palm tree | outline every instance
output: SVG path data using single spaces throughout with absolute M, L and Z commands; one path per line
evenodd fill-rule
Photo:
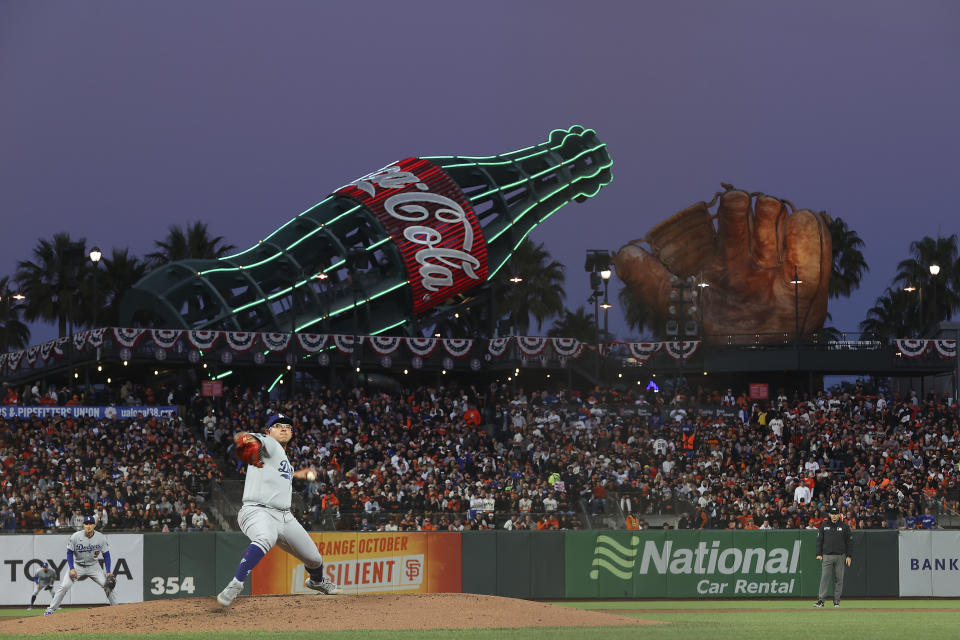
M 73 240 L 67 232 L 55 234 L 52 240 L 41 239 L 39 243 L 33 250 L 33 260 L 20 261 L 17 267 L 16 278 L 27 298 L 23 316 L 29 321 L 41 320 L 58 324 L 59 336 L 65 336 L 73 327 L 76 315 L 85 305 L 76 299 L 82 280 L 83 271 L 88 261 L 85 255 L 85 239 Z
M 644 330 L 655 333 L 658 327 L 662 325 L 662 319 L 657 316 L 652 308 L 645 304 L 628 286 L 624 286 L 619 292 L 618 297 L 621 307 L 624 311 L 624 315 L 629 328 L 643 334 Z
M 235 248 L 234 245 L 225 244 L 222 236 L 210 237 L 206 223 L 198 222 L 186 225 L 182 228 L 176 225 L 170 225 L 166 239 L 154 242 L 159 251 L 147 254 L 146 258 L 152 266 L 158 266 L 172 262 L 190 259 L 214 259 L 222 257 Z
M 915 336 L 919 333 L 916 322 L 916 315 L 911 313 L 913 301 L 908 292 L 898 288 L 888 288 L 876 301 L 874 306 L 867 312 L 866 319 L 859 324 L 864 339 L 885 340 Z
M 597 327 L 594 316 L 586 311 L 585 307 L 581 305 L 574 312 L 566 308 L 561 318 L 555 321 L 553 326 L 548 332 L 547 336 L 556 337 L 576 338 L 582 342 L 591 344 L 598 340 Z M 610 337 L 601 329 L 599 337 L 599 341 L 606 341 Z
M 832 268 L 829 283 L 829 298 L 849 297 L 853 291 L 859 288 L 862 277 L 869 269 L 861 250 L 865 246 L 863 241 L 855 231 L 851 230 L 842 218 L 832 218 L 829 228 L 831 235 L 833 251 L 833 257 Z
M 494 284 L 498 311 L 507 313 L 511 324 L 520 335 L 526 335 L 529 331 L 531 315 L 537 322 L 538 331 L 542 330 L 544 321 L 562 313 L 564 309 L 563 301 L 565 297 L 564 286 L 565 281 L 564 266 L 553 259 L 542 243 L 538 245 L 525 239 L 511 257 L 506 269 L 496 275 Z M 518 283 L 510 282 L 510 277 L 521 277 L 523 282 Z
M 898 264 L 895 282 L 903 288 L 909 287 L 916 288 L 917 301 L 911 308 L 918 310 L 920 334 L 925 334 L 944 320 L 949 320 L 960 307 L 960 262 L 958 258 L 957 236 L 955 234 L 945 238 L 939 237 L 935 239 L 928 236 L 910 244 L 910 258 L 902 261 Z M 939 268 L 937 275 L 932 273 L 930 268 L 935 265 Z
M 0 280 L 0 308 L 3 314 L 0 318 L 2 325 L 2 344 L 0 344 L 0 353 L 6 353 L 11 347 L 18 349 L 26 347 L 29 343 L 30 331 L 27 325 L 20 321 L 19 317 L 24 305 L 23 302 L 13 297 L 19 292 L 14 288 L 10 288 L 10 280 L 8 276 L 2 276 Z
M 101 304 L 97 322 L 102 326 L 115 326 L 118 320 L 118 313 L 119 303 L 124 293 L 128 290 L 148 272 L 148 264 L 134 256 L 130 256 L 128 249 L 119 249 L 113 248 L 110 258 L 104 256 L 104 271 L 97 280 L 98 284 L 97 301 Z

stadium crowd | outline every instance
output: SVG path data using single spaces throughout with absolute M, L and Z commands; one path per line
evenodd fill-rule
M 213 525 L 202 505 L 212 486 L 220 482 L 221 474 L 205 444 L 188 428 L 187 421 L 179 418 L 144 418 L 121 420 L 50 416 L 0 420 L 0 520 L 4 532 L 80 529 L 83 516 L 92 512 L 105 530 L 161 531 L 210 529 Z M 75 394 L 61 391 L 68 398 Z
M 294 418 L 296 433 L 288 454 L 295 468 L 314 465 L 322 473 L 316 482 L 294 484 L 303 499 L 301 516 L 316 526 L 368 530 L 552 529 L 584 527 L 584 518 L 614 518 L 634 529 L 650 514 L 676 514 L 680 528 L 799 528 L 819 526 L 830 506 L 839 505 L 846 521 L 856 528 L 932 528 L 944 508 L 956 513 L 960 454 L 956 407 L 933 395 L 898 398 L 868 394 L 859 389 L 843 394 L 788 397 L 783 391 L 769 401 L 751 401 L 746 393 L 698 388 L 694 393 L 670 396 L 652 391 L 578 393 L 558 388 L 527 390 L 493 383 L 488 387 L 417 388 L 391 391 L 363 387 L 306 391 L 292 400 L 277 401 L 261 390 L 228 389 L 219 412 L 209 398 L 165 388 L 149 392 L 133 385 L 109 396 L 183 404 L 184 419 L 126 421 L 10 420 L 0 424 L 4 521 L 12 511 L 18 526 L 67 522 L 79 512 L 96 507 L 110 528 L 156 529 L 205 528 L 210 519 L 195 527 L 196 504 L 213 483 L 242 476 L 232 452 L 232 436 L 236 431 L 261 431 L 267 415 L 280 410 Z

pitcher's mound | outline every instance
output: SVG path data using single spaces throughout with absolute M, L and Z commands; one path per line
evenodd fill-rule
M 323 595 L 239 596 L 229 609 L 221 608 L 213 597 L 163 600 L 79 610 L 62 610 L 53 615 L 0 621 L 0 633 L 12 634 L 139 633 L 262 630 L 281 631 L 296 630 L 318 630 L 489 628 L 550 627 L 561 626 L 619 626 L 657 623 L 603 612 L 587 611 L 518 599 L 470 594 L 395 594 L 322 596 Z

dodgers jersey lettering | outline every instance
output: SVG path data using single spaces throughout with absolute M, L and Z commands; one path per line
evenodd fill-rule
M 293 469 L 282 446 L 272 437 L 256 433 L 252 435 L 261 442 L 263 467 L 259 468 L 253 465 L 248 465 L 242 500 L 244 504 L 259 504 L 279 509 L 289 509 L 291 504 Z
M 103 554 L 109 551 L 109 544 L 105 535 L 100 532 L 95 530 L 91 538 L 87 538 L 84 531 L 79 531 L 71 535 L 67 543 L 67 550 L 73 552 L 74 560 L 75 565 L 86 566 L 90 566 L 96 564 L 103 558 Z

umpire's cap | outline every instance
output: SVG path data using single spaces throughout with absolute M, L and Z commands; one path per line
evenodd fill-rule
M 829 514 L 840 514 L 840 511 L 838 507 L 834 505 L 835 506 L 831 506 L 829 510 Z
M 96 524 L 96 520 L 94 516 L 92 515 L 86 515 L 83 519 L 83 524 Z
M 270 416 L 266 424 L 265 430 L 268 430 L 272 427 L 278 424 L 284 424 L 289 426 L 292 430 L 293 426 L 293 422 L 291 418 L 285 414 L 281 413 L 277 413 Z

